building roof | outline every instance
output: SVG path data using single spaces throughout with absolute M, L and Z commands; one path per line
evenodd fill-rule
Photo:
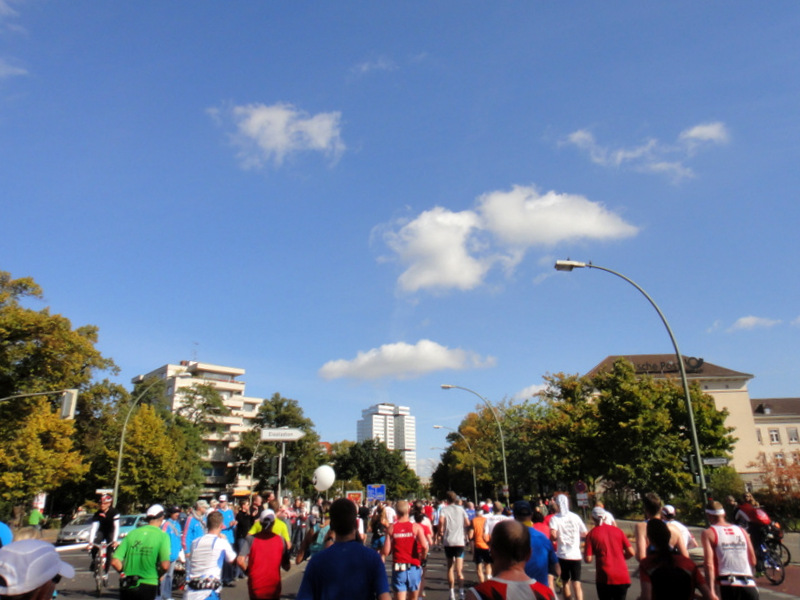
M 679 375 L 679 370 L 675 354 L 641 354 L 637 355 L 613 355 L 607 357 L 586 374 L 590 377 L 602 372 L 610 370 L 614 362 L 619 358 L 625 358 L 633 364 L 637 375 L 650 375 L 654 377 L 670 377 Z M 701 379 L 740 378 L 752 379 L 753 375 L 736 371 L 707 362 L 700 358 L 683 356 L 684 364 L 688 379 Z
M 768 398 L 766 399 L 750 399 L 752 409 L 755 416 L 791 416 L 800 417 L 800 398 Z

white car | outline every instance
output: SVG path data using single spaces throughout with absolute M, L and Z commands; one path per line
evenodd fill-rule
M 80 515 L 74 519 L 68 524 L 62 528 L 58 534 L 56 544 L 60 545 L 82 543 L 88 543 L 92 519 L 93 515 L 89 514 Z

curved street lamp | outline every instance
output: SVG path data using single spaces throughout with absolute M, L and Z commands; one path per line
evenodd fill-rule
M 469 392 L 481 399 L 490 410 L 496 422 L 500 437 L 504 477 L 504 486 L 503 491 L 506 498 L 506 504 L 509 504 L 509 491 L 506 456 L 503 430 L 497 413 L 493 405 L 484 397 L 472 389 L 456 385 L 443 384 L 439 387 L 446 390 L 451 389 L 458 389 Z
M 556 270 L 569 272 L 576 268 L 593 268 L 608 272 L 626 281 L 633 286 L 649 301 L 660 317 L 669 335 L 676 355 L 685 396 L 685 402 L 689 420 L 689 424 L 698 472 L 700 489 L 703 503 L 708 499 L 708 491 L 702 461 L 688 381 L 685 369 L 683 358 L 672 330 L 665 316 L 656 303 L 647 292 L 631 279 L 620 273 L 608 268 L 584 262 L 568 260 L 557 260 L 554 266 Z
M 438 425 L 433 425 L 433 429 L 445 429 L 459 435 L 464 441 L 469 451 L 472 458 L 472 473 L 474 494 L 475 506 L 478 507 L 477 481 L 476 479 L 475 456 L 467 437 L 458 430 L 449 427 Z
M 146 386 L 142 391 L 132 402 L 124 421 L 121 433 L 114 487 L 113 489 L 112 506 L 116 507 L 117 503 L 121 469 L 122 469 L 122 459 L 127 426 L 134 410 L 149 390 L 157 384 L 165 380 L 158 378 Z M 181 372 L 169 377 L 174 379 L 181 378 L 191 378 L 192 374 L 185 372 Z

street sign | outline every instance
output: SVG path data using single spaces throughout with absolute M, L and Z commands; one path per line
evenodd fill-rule
M 715 457 L 711 458 L 703 458 L 703 464 L 710 466 L 726 466 L 729 462 L 729 458 L 719 457 Z
M 261 441 L 277 441 L 284 442 L 297 441 L 305 436 L 305 432 L 299 429 L 293 428 L 263 428 L 261 431 Z
M 346 497 L 355 503 L 360 506 L 363 502 L 363 498 L 364 492 L 359 490 L 359 491 L 346 491 Z
M 577 493 L 577 499 L 579 508 L 580 507 L 588 507 L 589 505 L 589 494 L 587 493 Z
M 586 483 L 581 480 L 578 480 L 575 485 L 575 490 L 577 494 L 582 494 L 586 493 L 588 489 Z
M 386 484 L 368 484 L 367 487 L 367 501 L 386 501 Z

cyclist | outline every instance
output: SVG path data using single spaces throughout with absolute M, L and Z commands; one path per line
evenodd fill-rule
M 767 514 L 761 507 L 750 492 L 746 492 L 743 497 L 735 516 L 736 523 L 743 528 L 749 533 L 752 544 L 755 550 L 757 562 L 756 567 L 757 572 L 763 571 L 763 562 L 764 558 L 761 551 L 761 547 L 765 538 L 765 528 L 771 524 L 771 520 Z
M 120 516 L 116 509 L 112 506 L 112 495 L 106 494 L 100 498 L 100 508 L 93 516 L 87 549 L 91 549 L 92 563 L 93 567 L 99 550 L 98 545 L 104 541 L 108 544 L 107 553 L 105 559 L 105 574 L 107 575 L 109 569 L 111 553 L 119 545 L 119 522 Z

